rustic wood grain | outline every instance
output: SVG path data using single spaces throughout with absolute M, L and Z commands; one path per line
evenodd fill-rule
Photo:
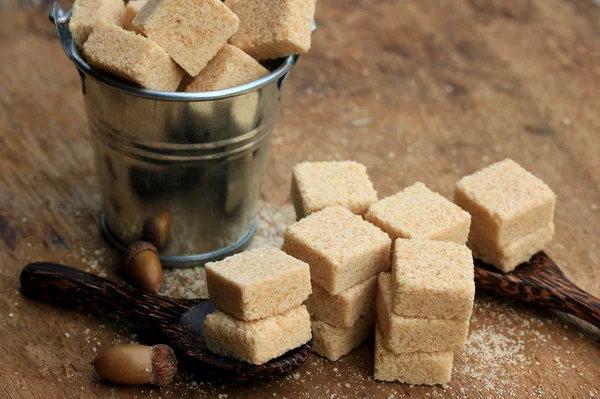
M 588 0 L 557 0 L 353 1 L 331 0 L 318 3 L 318 30 L 310 54 L 302 58 L 285 85 L 281 115 L 262 192 L 263 200 L 275 205 L 289 204 L 290 167 L 302 160 L 353 159 L 365 163 L 382 197 L 418 180 L 449 197 L 456 179 L 496 160 L 512 157 L 547 182 L 558 195 L 555 239 L 546 250 L 571 281 L 596 296 L 600 296 L 600 146 L 600 9 Z M 106 271 L 115 280 L 116 254 L 103 243 L 98 228 L 100 200 L 77 73 L 63 55 L 47 18 L 48 1 L 8 0 L 0 4 L 0 199 L 0 398 L 59 398 L 210 397 L 352 397 L 530 397 L 585 398 L 600 394 L 600 333 L 588 324 L 546 309 L 524 306 L 478 294 L 467 348 L 457 354 L 452 383 L 447 387 L 415 387 L 371 381 L 371 342 L 334 364 L 313 356 L 293 377 L 265 384 L 235 386 L 179 375 L 175 384 L 162 390 L 150 387 L 118 387 L 98 380 L 90 363 L 96 352 L 116 343 L 136 339 L 127 325 L 105 315 L 56 308 L 23 298 L 18 291 L 18 273 L 26 263 L 43 260 Z

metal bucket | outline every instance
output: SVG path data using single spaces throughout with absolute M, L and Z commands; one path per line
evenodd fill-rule
M 89 66 L 74 44 L 68 26 L 71 11 L 65 13 L 55 4 L 51 17 L 66 55 L 74 62 L 80 73 L 89 125 L 94 138 L 94 148 L 103 203 L 102 227 L 105 238 L 121 251 L 129 244 L 144 238 L 151 224 L 166 218 L 170 235 L 159 255 L 164 266 L 189 267 L 220 259 L 242 249 L 256 230 L 256 218 L 260 184 L 267 160 L 270 137 L 278 115 L 281 84 L 296 62 L 298 55 L 279 60 L 268 76 L 239 87 L 207 93 L 158 92 L 140 89 Z

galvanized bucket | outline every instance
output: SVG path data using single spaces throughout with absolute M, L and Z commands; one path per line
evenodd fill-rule
M 66 55 L 72 60 L 80 73 L 89 125 L 94 138 L 94 148 L 103 203 L 101 221 L 104 235 L 108 242 L 121 250 L 150 234 L 162 234 L 161 260 L 165 266 L 189 267 L 220 259 L 242 249 L 255 232 L 259 187 L 267 160 L 270 137 L 278 115 L 281 84 L 297 61 L 298 55 L 279 60 L 269 76 L 235 88 L 205 93 L 160 92 L 140 89 L 91 67 L 76 48 L 68 28 L 71 11 L 65 13 L 56 3 L 50 16 Z

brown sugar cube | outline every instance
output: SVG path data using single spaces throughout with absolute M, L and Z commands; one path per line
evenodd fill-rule
M 373 275 L 368 279 L 349 288 L 336 295 L 331 295 L 324 289 L 317 284 L 313 282 L 312 286 L 313 292 L 305 303 L 313 319 L 317 319 L 331 325 L 338 327 L 351 327 L 360 317 L 368 314 L 375 309 L 375 299 L 377 287 L 377 275 Z
M 220 0 L 196 0 L 183 2 L 179 0 L 148 0 L 147 4 L 140 11 L 133 21 L 133 25 L 140 29 L 144 34 L 157 43 L 191 76 L 196 76 L 219 51 L 238 28 L 239 18 Z
M 364 215 L 372 204 L 377 201 L 377 193 L 374 189 L 372 183 L 367 174 L 367 168 L 362 164 L 351 161 L 334 162 L 306 162 L 296 165 L 293 169 L 291 193 L 292 199 L 298 220 L 310 214 L 321 210 L 329 206 L 340 205 L 359 215 Z
M 411 318 L 395 315 L 392 310 L 392 290 L 391 277 L 389 273 L 380 273 L 377 295 L 377 309 L 378 321 L 381 328 L 386 346 L 395 353 L 412 352 L 426 352 L 449 351 L 460 348 L 465 345 L 469 327 L 469 321 Z
M 375 308 L 375 297 L 377 286 L 377 276 L 375 275 L 352 287 L 347 289 L 336 295 L 331 295 L 317 284 L 313 283 L 313 292 L 309 297 L 305 304 L 312 318 L 319 320 L 336 327 L 350 327 L 354 325 L 360 317 L 371 313 Z
M 123 0 L 76 0 L 73 5 L 73 9 L 69 24 L 69 28 L 76 45 L 81 48 L 96 25 L 98 21 L 102 20 L 106 22 L 121 26 L 125 15 L 125 4 Z
M 389 257 L 391 241 L 388 235 L 376 227 L 341 206 L 334 206 L 312 214 L 290 226 L 285 232 L 283 248 L 285 252 L 309 264 L 310 268 L 312 281 L 319 285 L 331 295 L 336 295 L 378 273 L 389 269 Z
M 381 328 L 377 325 L 376 330 L 374 356 L 374 379 L 381 381 L 396 381 L 409 384 L 427 385 L 446 384 L 450 382 L 452 369 L 453 357 L 453 351 L 435 352 L 421 352 L 403 353 L 397 354 L 391 351 L 386 347 Z
M 514 241 L 500 248 L 491 246 L 482 252 L 477 252 L 477 250 L 473 250 L 473 257 L 481 260 L 486 263 L 494 265 L 499 269 L 505 272 L 509 272 L 515 269 L 519 265 L 527 261 L 536 253 L 542 250 L 547 243 L 551 241 L 555 228 L 553 222 L 547 226 Z
M 295 258 L 276 248 L 266 247 L 230 256 L 221 261 L 209 263 L 205 265 L 209 297 L 216 307 L 242 320 L 253 320 L 279 314 L 300 305 L 307 299 L 311 292 L 310 272 L 307 264 Z
M 133 32 L 127 31 L 113 24 L 99 22 L 96 26 L 83 47 L 83 52 L 90 65 L 99 68 L 136 83 L 147 89 L 162 91 L 175 91 L 185 72 L 174 63 L 164 50 L 152 41 Z
M 370 206 L 365 219 L 388 233 L 393 240 L 398 238 L 419 239 L 425 239 L 454 242 L 461 244 L 466 243 L 468 236 L 471 216 L 447 199 L 428 189 L 422 182 L 418 182 L 413 185 L 394 195 L 383 199 Z
M 376 316 L 374 310 L 367 315 L 360 317 L 355 324 L 349 327 L 336 327 L 318 320 L 312 320 L 312 332 L 313 336 L 312 347 L 313 352 L 332 361 L 336 361 L 343 356 L 349 353 L 363 342 L 372 334 Z
M 147 3 L 147 0 L 130 0 L 126 6 L 126 11 L 123 26 L 124 29 L 136 32 L 136 33 L 143 34 L 138 28 L 134 26 L 132 22 L 135 17 L 139 12 L 143 6 Z
M 312 24 L 314 19 L 316 0 L 291 0 L 275 2 L 264 0 L 228 0 L 226 3 L 240 19 L 239 30 L 230 38 L 230 43 L 258 60 L 273 59 L 299 53 L 305 53 L 310 49 L 311 43 Z
M 299 306 L 284 313 L 262 319 L 250 321 L 243 321 L 218 310 L 206 317 L 203 327 L 203 333 L 208 349 L 216 354 L 230 357 L 256 365 L 260 365 L 308 342 L 311 338 L 310 316 L 304 306 Z
M 530 256 L 541 249 L 552 237 L 547 234 L 553 221 L 556 196 L 546 184 L 512 160 L 506 159 L 463 178 L 456 183 L 454 194 L 454 202 L 472 215 L 472 224 L 468 244 L 475 256 L 496 266 L 501 270 L 507 272 L 513 270 L 516 266 L 515 262 L 528 260 Z M 537 232 L 539 240 L 526 251 L 526 246 L 516 243 L 521 239 L 531 243 L 531 239 L 525 240 L 525 236 L 530 236 Z M 520 256 L 514 256 L 512 261 L 507 260 L 511 256 L 500 256 L 496 254 L 515 252 L 508 246 L 520 246 Z
M 470 237 L 481 238 L 498 246 L 502 246 L 547 226 L 553 222 L 554 211 L 556 196 L 546 184 L 511 159 L 505 159 L 459 180 L 455 187 L 455 202 L 472 215 L 473 221 Z
M 269 74 L 269 71 L 259 63 L 241 50 L 226 43 L 225 45 L 200 73 L 198 74 L 186 88 L 186 92 L 203 92 L 219 90 L 235 87 L 251 82 Z
M 471 315 L 475 291 L 473 258 L 470 250 L 464 245 L 448 242 L 425 240 L 414 240 L 398 239 L 395 244 L 392 265 L 393 309 L 395 314 L 411 318 L 424 318 L 469 321 Z

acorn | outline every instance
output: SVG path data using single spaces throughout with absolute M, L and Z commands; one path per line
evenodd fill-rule
M 130 245 L 126 253 L 124 265 L 124 271 L 136 285 L 145 292 L 152 294 L 157 294 L 161 287 L 163 279 L 163 271 L 161 263 L 158 257 L 158 252 L 154 245 L 145 241 L 140 241 Z
M 169 346 L 161 344 L 150 347 L 150 346 L 131 344 L 127 344 L 114 347 L 105 352 L 98 354 L 95 359 L 94 364 L 97 373 L 103 378 L 114 383 L 130 385 L 139 385 L 150 384 L 163 387 L 169 384 L 173 379 L 177 371 L 177 360 L 172 349 Z
M 163 252 L 167 246 L 171 233 L 172 217 L 171 212 L 165 211 L 155 216 L 151 217 L 145 220 L 142 233 L 142 239 L 151 243 L 156 247 L 159 252 Z

